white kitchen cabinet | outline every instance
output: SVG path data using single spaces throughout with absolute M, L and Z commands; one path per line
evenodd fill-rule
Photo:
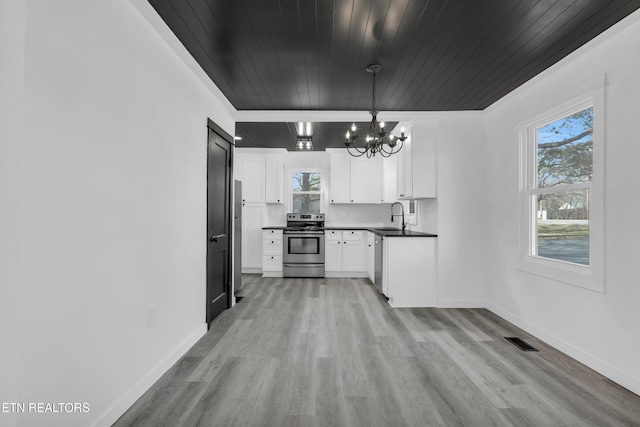
M 328 230 L 325 233 L 325 272 L 338 272 L 342 271 L 342 231 Z
M 242 196 L 243 202 L 252 203 L 256 203 L 265 202 L 265 167 L 266 163 L 264 157 L 244 157 L 244 156 L 239 159 L 242 185 Z
M 383 187 L 382 156 L 377 156 L 370 159 L 365 156 L 356 158 L 349 155 L 345 149 L 329 149 L 330 159 L 330 170 L 329 199 L 331 203 L 345 203 L 374 204 L 383 203 Z
M 351 203 L 372 204 L 383 202 L 382 187 L 382 156 L 370 158 L 363 156 L 356 158 L 350 158 L 350 196 L 349 200 Z
M 398 199 L 436 198 L 437 194 L 437 127 L 434 121 L 426 123 L 416 123 L 407 128 L 404 134 L 410 137 L 404 143 L 403 149 L 397 155 L 397 195 Z
M 366 267 L 366 250 L 363 230 L 327 230 L 325 233 L 325 273 L 327 277 L 367 277 Z
M 343 231 L 343 245 L 342 249 L 343 253 L 343 260 L 342 271 L 347 272 L 357 272 L 359 273 L 366 272 L 366 249 L 364 236 L 364 231 L 359 230 L 355 231 Z
M 432 237 L 390 237 L 383 239 L 383 292 L 388 298 L 388 303 L 393 307 L 437 307 L 437 296 L 436 251 L 437 239 Z
M 397 178 L 398 180 L 397 171 L 398 167 L 397 166 L 399 153 L 385 158 L 381 159 L 382 167 L 382 203 L 393 203 L 398 200 L 397 193 Z
M 398 199 L 410 198 L 413 193 L 413 173 L 412 150 L 412 141 L 409 139 L 403 143 L 403 149 L 397 154 L 397 195 Z M 410 131 L 408 133 L 410 136 Z
M 375 235 L 373 232 L 367 231 L 367 245 L 366 249 L 367 257 L 367 274 L 371 282 L 375 283 Z
M 350 167 L 349 157 L 345 156 L 344 153 L 330 153 L 330 168 L 329 199 L 331 203 L 350 203 Z
M 246 273 L 256 273 L 261 271 L 262 267 L 262 253 L 263 235 L 262 230 L 265 213 L 265 207 L 264 203 L 250 203 L 244 202 L 242 208 L 242 271 Z
M 283 277 L 283 231 L 276 229 L 262 230 L 262 267 L 263 277 Z
M 283 203 L 283 164 L 281 158 L 279 157 L 267 157 L 265 163 L 265 175 L 264 179 L 265 185 L 265 199 L 266 203 Z

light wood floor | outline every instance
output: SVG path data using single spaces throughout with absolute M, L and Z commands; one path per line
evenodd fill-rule
M 121 418 L 115 426 L 495 426 L 640 426 L 640 397 L 628 391 L 536 339 L 490 312 L 482 309 L 392 309 L 366 279 L 266 279 L 247 274 L 243 288 L 246 298 L 215 320 L 210 331 L 132 407 Z M 505 340 L 503 336 L 519 336 L 541 351 L 524 353 Z

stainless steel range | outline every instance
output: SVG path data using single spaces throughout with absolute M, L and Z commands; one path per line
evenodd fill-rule
M 324 214 L 318 213 L 287 213 L 287 226 L 283 231 L 283 277 L 318 277 L 323 278 L 325 275 L 325 251 Z

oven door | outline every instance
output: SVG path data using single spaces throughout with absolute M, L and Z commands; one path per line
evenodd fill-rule
M 284 240 L 283 251 L 283 262 L 290 264 L 324 264 L 324 259 L 325 255 L 324 250 L 324 240 L 325 236 L 323 231 L 315 232 L 298 232 L 285 230 L 283 233 Z

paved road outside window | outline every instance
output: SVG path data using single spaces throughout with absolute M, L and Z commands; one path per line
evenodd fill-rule
M 577 238 L 551 239 L 542 239 L 538 240 L 538 256 L 564 261 L 585 265 L 589 265 L 589 252 L 588 237 L 579 237 Z

